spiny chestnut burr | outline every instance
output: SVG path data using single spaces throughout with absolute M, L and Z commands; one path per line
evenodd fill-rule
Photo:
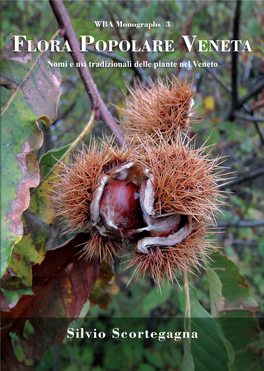
M 89 232 L 89 239 L 83 249 L 83 253 L 88 259 L 104 261 L 111 263 L 115 256 L 119 256 L 129 246 L 134 246 L 134 256 L 129 266 L 135 268 L 132 277 L 138 277 L 147 273 L 155 280 L 159 287 L 164 280 L 177 281 L 175 272 L 185 270 L 192 271 L 192 266 L 199 268 L 211 247 L 204 239 L 208 227 L 215 223 L 215 214 L 223 203 L 219 183 L 227 180 L 220 171 L 221 157 L 211 160 L 204 147 L 195 149 L 192 140 L 188 138 L 186 132 L 195 119 L 192 113 L 192 86 L 173 77 L 172 80 L 167 79 L 165 83 L 160 79 L 146 88 L 142 87 L 131 91 L 131 97 L 127 101 L 127 109 L 124 113 L 122 125 L 127 137 L 127 147 L 118 148 L 114 146 L 112 140 L 103 140 L 100 146 L 93 140 L 88 148 L 84 146 L 74 157 L 74 161 L 69 165 L 62 164 L 63 171 L 54 192 L 54 202 L 57 215 L 64 219 L 66 232 L 75 232 L 86 228 Z
M 113 233 L 118 230 L 121 235 L 124 235 L 131 230 L 140 228 L 142 219 L 142 214 L 140 206 L 139 193 L 138 187 L 133 182 L 126 180 L 116 180 L 105 186 L 100 203 L 100 216 L 105 227 L 113 231 Z
M 127 108 L 121 110 L 123 115 L 120 121 L 121 127 L 127 138 L 136 142 L 138 138 L 145 134 L 149 135 L 153 138 L 157 139 L 157 131 L 161 132 L 164 138 L 169 141 L 177 136 L 178 130 L 183 132 L 188 130 L 189 126 L 197 121 L 192 110 L 193 104 L 193 89 L 192 85 L 183 80 L 180 80 L 173 76 L 171 80 L 167 77 L 164 82 L 160 77 L 154 83 L 151 79 L 149 86 L 144 86 L 136 85 L 135 89 L 129 88 L 130 94 L 126 99 L 126 104 Z M 139 135 L 136 138 L 135 134 Z
M 140 252 L 136 252 L 133 258 L 129 262 L 127 268 L 133 268 L 133 272 L 130 281 L 133 280 L 137 281 L 140 276 L 145 276 L 145 274 L 149 274 L 156 283 L 160 290 L 165 280 L 174 281 L 178 282 L 176 275 L 176 272 L 186 270 L 193 273 L 193 268 L 199 269 L 203 267 L 203 262 L 208 262 L 208 254 L 212 248 L 208 240 L 204 237 L 209 234 L 205 227 L 197 225 L 199 224 L 195 222 L 192 232 L 181 242 L 172 246 L 154 246 L 149 248 L 149 253 L 145 254 Z

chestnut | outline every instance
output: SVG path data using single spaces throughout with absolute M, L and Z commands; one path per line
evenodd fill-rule
M 181 215 L 177 214 L 173 215 L 163 216 L 156 218 L 155 223 L 153 223 L 153 225 L 152 229 L 150 229 L 149 233 L 151 237 L 166 237 L 170 235 L 175 233 L 179 228 L 181 220 Z
M 100 203 L 99 210 L 101 219 L 105 227 L 112 232 L 118 231 L 121 235 L 128 232 L 128 231 L 140 228 L 142 221 L 142 213 L 140 204 L 138 187 L 132 182 L 127 180 L 115 180 L 104 187 Z

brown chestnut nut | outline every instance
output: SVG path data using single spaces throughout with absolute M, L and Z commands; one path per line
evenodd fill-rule
M 142 221 L 142 214 L 140 206 L 138 187 L 133 182 L 126 180 L 116 180 L 107 185 L 104 189 L 100 203 L 100 216 L 106 228 L 111 231 L 117 231 L 122 234 L 127 232 L 130 230 L 138 229 L 141 225 Z
M 152 227 L 149 232 L 150 236 L 153 237 L 166 237 L 170 235 L 175 233 L 179 228 L 181 220 L 181 216 L 178 214 L 174 214 L 176 215 L 162 216 L 154 220 L 154 218 L 152 218 Z

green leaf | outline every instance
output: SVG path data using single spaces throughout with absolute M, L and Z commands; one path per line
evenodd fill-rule
M 241 273 L 239 267 L 231 260 L 219 251 L 215 251 L 211 256 L 213 260 L 207 273 L 208 282 L 211 296 L 212 311 L 220 317 L 220 321 L 223 333 L 228 343 L 232 344 L 233 352 L 233 361 L 231 365 L 232 369 L 237 370 L 245 369 L 250 370 L 256 365 L 259 360 L 261 352 L 259 348 L 260 332 L 257 319 L 255 317 L 255 312 L 259 306 L 252 296 L 250 288 L 246 281 L 245 277 Z M 218 281 L 215 276 L 217 274 Z
M 70 150 L 71 146 L 70 144 L 58 149 L 54 149 L 49 151 L 40 158 L 40 172 L 42 179 L 44 179 L 48 177 L 54 171 L 58 164 L 58 161 L 62 161 L 62 160 L 65 156 L 66 152 Z
M 257 302 L 254 299 L 245 278 L 241 273 L 240 269 L 233 261 L 223 254 L 218 251 L 214 251 L 214 252 L 210 257 L 212 258 L 212 262 L 210 265 L 210 270 L 217 274 L 222 286 L 221 310 L 229 310 L 242 309 L 249 310 L 254 312 L 257 310 L 258 306 Z M 215 285 L 211 290 L 219 290 Z M 209 286 L 211 283 L 209 281 Z
M 146 349 L 145 354 L 145 356 L 149 364 L 151 364 L 156 367 L 161 368 L 163 367 L 163 362 L 160 354 L 157 350 L 153 349 Z
M 253 38 L 255 38 L 259 36 L 261 32 L 260 27 L 260 23 L 258 19 L 257 18 L 255 19 L 249 19 L 248 22 L 248 29 L 249 35 Z
M 194 365 L 193 358 L 191 352 L 191 343 L 190 339 L 184 339 L 184 355 L 182 367 L 182 371 L 194 371 Z M 185 331 L 188 331 L 189 326 L 188 328 L 185 323 Z M 186 319 L 185 320 L 186 322 Z
M 39 168 L 35 152 L 41 147 L 43 140 L 43 135 L 38 125 L 38 119 L 43 119 L 48 126 L 56 117 L 58 101 L 61 93 L 60 87 L 60 75 L 58 69 L 51 69 L 47 67 L 47 58 L 43 56 L 37 60 L 33 60 L 33 53 L 27 52 L 27 46 L 24 42 L 24 47 L 19 56 L 13 52 L 12 44 L 4 48 L 1 54 L 1 84 L 9 89 L 16 89 L 1 113 L 2 136 L 1 141 L 2 150 L 1 163 L 2 168 L 1 177 L 2 192 L 1 197 L 1 217 L 2 221 L 1 232 L 1 278 L 8 265 L 13 247 L 21 240 L 23 233 L 23 227 L 21 217 L 23 212 L 28 208 L 30 200 L 29 189 L 38 185 L 40 180 Z
M 183 277 L 184 275 L 184 285 L 185 307 L 184 331 L 190 332 L 191 330 L 191 306 L 190 293 L 190 289 L 188 277 L 188 272 L 184 272 Z M 184 354 L 182 367 L 183 371 L 194 371 L 194 363 L 191 351 L 191 340 L 190 338 L 186 338 L 185 340 L 184 338 Z
M 221 330 L 216 320 L 210 316 L 210 314 L 202 307 L 197 298 L 197 294 L 195 288 L 189 285 L 191 308 L 191 333 L 197 332 L 198 336 L 198 339 L 191 339 L 191 354 L 193 359 L 195 371 L 225 371 L 229 370 L 228 363 L 229 365 L 229 358 L 225 340 L 223 337 Z M 192 370 L 192 368 L 186 368 L 186 370 Z
M 154 368 L 148 364 L 146 363 L 142 363 L 139 368 L 138 370 L 141 371 L 155 371 L 155 368 Z
M 143 310 L 145 313 L 149 313 L 149 312 L 163 303 L 168 299 L 172 291 L 173 286 L 172 285 L 168 285 L 168 286 L 162 289 L 162 292 L 160 292 L 156 289 L 158 288 L 153 288 L 145 298 L 144 297 L 143 304 Z
M 220 135 L 218 130 L 216 128 L 210 135 L 206 141 L 206 146 L 216 145 L 219 141 Z M 207 149 L 210 150 L 210 148 Z
M 233 141 L 235 140 L 240 141 L 244 141 L 246 137 L 246 133 L 244 129 L 236 123 L 228 121 L 223 121 L 216 127 L 219 129 L 223 131 L 227 134 L 229 139 Z
M 264 257 L 264 240 L 262 240 L 261 242 L 260 240 L 259 247 L 259 252 L 262 257 Z
M 6 274 L 3 278 L 2 284 L 3 288 L 10 290 L 16 290 L 25 287 L 30 287 L 32 283 L 32 274 L 31 267 L 33 263 L 41 263 L 45 257 L 46 251 L 46 244 L 54 239 L 58 233 L 58 229 L 55 220 L 55 211 L 51 199 L 52 187 L 57 178 L 57 176 L 60 172 L 61 166 L 60 162 L 63 158 L 65 162 L 69 161 L 68 153 L 70 145 L 58 149 L 49 151 L 40 158 L 40 171 L 42 183 L 31 192 L 31 199 L 29 208 L 23 214 L 23 219 L 24 234 L 22 238 L 14 248 L 8 265 L 9 271 L 13 274 Z
M 206 272 L 206 274 L 208 282 L 210 294 L 211 310 L 211 314 L 214 318 L 218 313 L 220 309 L 221 304 L 222 292 L 222 286 L 221 282 L 219 278 L 215 272 L 209 269 Z

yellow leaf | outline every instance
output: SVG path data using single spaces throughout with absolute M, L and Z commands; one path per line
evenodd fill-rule
M 206 110 L 211 110 L 212 112 L 215 108 L 215 104 L 214 97 L 212 96 L 208 96 L 204 98 L 204 105 Z
M 122 117 L 123 113 L 122 110 L 126 108 L 126 104 L 122 102 L 119 102 L 116 106 L 117 113 L 119 118 Z

